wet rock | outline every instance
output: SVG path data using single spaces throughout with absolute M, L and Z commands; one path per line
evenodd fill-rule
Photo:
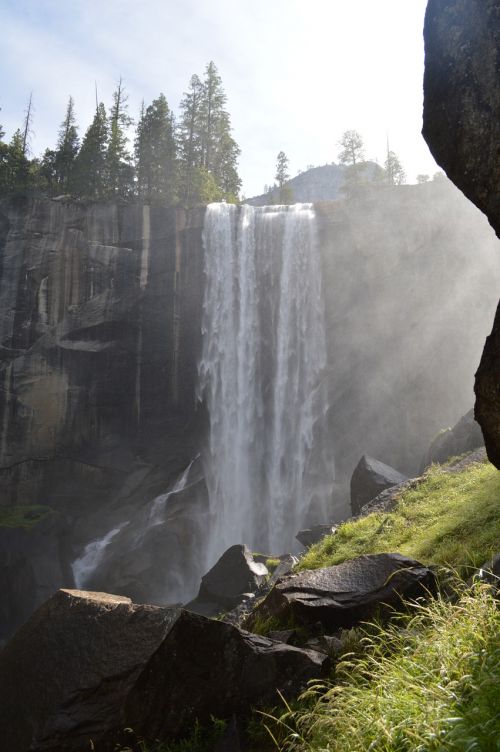
M 364 455 L 359 462 L 355 469 L 351 478 L 351 508 L 354 515 L 358 514 L 363 506 L 373 499 L 382 491 L 396 485 L 397 485 L 409 479 L 393 468 L 371 457 Z
M 322 540 L 325 536 L 330 535 L 336 532 L 336 528 L 334 525 L 326 524 L 321 525 L 317 525 L 307 529 L 302 530 L 297 533 L 296 538 L 299 542 L 307 548 Z
M 258 606 L 249 619 L 249 629 L 257 616 L 263 618 L 276 617 L 285 622 L 291 619 L 300 624 L 313 625 L 319 621 L 323 629 L 328 631 L 354 626 L 361 621 L 371 617 L 378 611 L 384 612 L 389 607 L 400 607 L 403 599 L 412 599 L 426 594 L 434 585 L 434 574 L 419 562 L 395 553 L 362 556 L 332 567 L 304 571 L 284 578 L 276 584 L 264 601 Z
M 474 412 L 471 408 L 452 428 L 448 428 L 440 432 L 434 439 L 422 460 L 420 471 L 423 472 L 431 463 L 444 463 L 449 459 L 469 452 L 484 445 L 484 441 L 480 426 L 474 419 Z
M 264 584 L 269 573 L 265 565 L 254 561 L 253 555 L 245 545 L 238 544 L 229 548 L 220 558 L 211 570 L 203 577 L 197 598 L 187 604 L 186 609 L 209 616 L 213 616 L 235 608 L 243 600 L 245 595 L 256 591 Z
M 500 591 L 500 553 L 495 555 L 488 561 L 483 564 L 479 571 L 478 578 L 483 581 L 493 585 L 496 589 Z
M 496 233 L 500 236 L 500 162 L 498 148 L 500 141 L 500 77 L 498 69 L 498 50 L 500 46 L 500 13 L 496 0 L 428 0 L 424 32 L 425 48 L 424 105 L 423 134 L 436 160 L 444 169 L 449 177 L 487 216 Z M 500 469 L 500 305 L 497 310 L 492 332 L 487 339 L 475 381 L 475 416 L 482 430 L 489 459 Z

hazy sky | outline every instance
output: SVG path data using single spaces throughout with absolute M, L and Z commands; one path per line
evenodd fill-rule
M 432 173 L 438 170 L 421 136 L 423 53 L 422 29 L 426 0 L 221 0 L 0 0 L 0 68 L 2 75 L 0 120 L 9 135 L 21 124 L 29 93 L 32 89 L 35 111 L 32 145 L 35 155 L 48 145 L 53 147 L 70 93 L 74 97 L 81 136 L 92 119 L 94 107 L 94 80 L 98 85 L 99 97 L 109 106 L 115 82 L 122 75 L 129 94 L 130 114 L 136 116 L 143 98 L 147 104 L 162 91 L 175 112 L 192 73 L 201 73 L 211 58 L 218 66 L 227 95 L 235 137 L 242 150 L 240 171 L 246 196 L 262 192 L 265 183 L 273 183 L 277 151 L 284 150 L 289 157 L 292 176 L 300 169 L 337 160 L 339 138 L 346 129 L 355 128 L 364 136 L 367 157 L 384 161 L 387 135 L 413 183 L 418 172 Z

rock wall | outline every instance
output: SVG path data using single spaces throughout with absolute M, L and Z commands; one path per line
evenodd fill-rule
M 453 182 L 485 213 L 496 232 L 500 235 L 500 8 L 496 0 L 428 0 L 424 32 L 426 60 L 424 84 L 424 121 L 423 134 L 436 160 L 444 169 Z M 500 305 L 497 311 L 492 333 L 487 340 L 479 369 L 476 376 L 476 398 L 475 415 L 482 428 L 489 458 L 500 470 Z

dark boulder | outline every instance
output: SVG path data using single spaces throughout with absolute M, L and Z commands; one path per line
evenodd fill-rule
M 245 545 L 239 544 L 231 547 L 224 553 L 208 573 L 203 576 L 198 596 L 185 606 L 189 610 L 209 616 L 213 616 L 235 608 L 244 598 L 247 594 L 256 592 L 265 581 L 269 573 L 265 565 L 254 561 L 253 555 Z
M 424 457 L 423 457 L 420 469 L 422 473 L 431 463 L 443 463 L 450 458 L 458 456 L 471 451 L 484 445 L 484 441 L 480 426 L 474 419 L 474 412 L 471 408 L 452 428 L 448 428 L 440 432 L 434 439 Z
M 320 676 L 329 665 L 324 655 L 302 650 L 242 631 L 228 624 L 178 609 L 133 604 L 127 598 L 100 593 L 61 590 L 41 607 L 0 653 L 0 737 L 4 748 L 16 752 L 83 752 L 91 748 L 99 752 L 111 752 L 125 729 L 132 728 L 137 735 L 150 739 L 168 740 L 188 734 L 197 718 L 201 724 L 209 723 L 212 716 L 222 719 L 247 716 L 254 705 L 277 702 L 277 689 L 289 698 L 298 693 L 310 679 Z
M 425 46 L 424 106 L 423 133 L 433 155 L 452 181 L 485 213 L 496 232 L 500 237 L 500 76 L 498 64 L 498 52 L 500 48 L 500 12 L 497 0 L 428 0 L 424 32 Z M 486 342 L 475 382 L 475 416 L 482 430 L 489 459 L 500 469 L 500 309 L 499 305 L 491 334 Z
M 248 716 L 250 709 L 256 706 L 274 706 L 279 700 L 277 689 L 287 698 L 294 696 L 306 685 L 308 680 L 321 676 L 328 667 L 328 661 L 325 656 L 313 651 L 306 651 L 240 630 L 230 624 L 206 618 L 200 615 L 184 611 L 160 648 L 152 658 L 129 697 L 126 708 L 127 723 L 138 732 L 151 738 L 165 739 L 179 736 L 192 726 L 196 718 L 202 723 L 209 721 L 212 715 L 218 718 L 243 717 Z
M 336 532 L 336 527 L 330 524 L 320 524 L 307 529 L 301 530 L 297 533 L 296 538 L 301 544 L 307 548 L 322 540 L 325 536 L 330 535 Z
M 28 749 L 41 750 L 70 749 L 89 749 L 89 738 L 98 741 L 105 732 L 122 724 L 122 707 L 128 692 L 151 656 L 158 648 L 178 615 L 178 610 L 135 605 L 127 598 L 100 593 L 60 590 L 40 607 L 0 653 L 0 735 L 3 747 L 11 752 L 23 752 Z M 69 699 L 84 695 L 90 698 L 85 708 L 74 701 L 68 705 Z
M 284 623 L 291 621 L 298 624 L 311 625 L 320 622 L 323 628 L 329 630 L 353 626 L 388 607 L 400 607 L 403 599 L 412 599 L 421 596 L 434 587 L 434 575 L 429 569 L 418 562 L 402 555 L 395 553 L 362 556 L 331 567 L 304 571 L 284 578 L 278 582 L 266 598 L 253 613 L 248 621 L 250 629 L 257 616 L 264 618 L 277 617 Z
M 381 492 L 386 489 L 399 484 L 407 480 L 408 478 L 393 468 L 367 455 L 363 455 L 353 473 L 350 486 L 351 492 L 351 508 L 354 515 L 358 514 L 363 506 L 373 499 Z

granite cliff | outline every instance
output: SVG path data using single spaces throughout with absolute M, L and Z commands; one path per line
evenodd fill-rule
M 500 8 L 495 0 L 428 0 L 424 35 L 425 39 L 426 61 L 424 84 L 424 121 L 423 134 L 436 160 L 444 169 L 449 177 L 486 215 L 498 235 L 500 230 Z M 476 375 L 475 390 L 476 394 L 475 415 L 482 428 L 489 458 L 500 470 L 500 308 L 499 304 L 491 334 L 487 339 L 480 365 Z

